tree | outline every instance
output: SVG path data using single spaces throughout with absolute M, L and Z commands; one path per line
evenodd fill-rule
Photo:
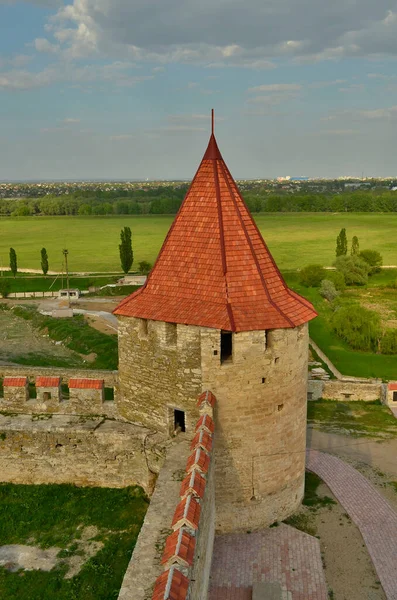
M 143 275 L 148 275 L 152 268 L 152 264 L 146 261 L 142 261 L 138 263 L 139 267 L 139 272 Z
M 47 252 L 45 248 L 42 248 L 41 251 L 41 267 L 44 275 L 46 276 L 49 268 L 48 260 L 48 256 Z
M 350 256 L 339 256 L 334 264 L 337 270 L 343 274 L 346 285 L 366 285 L 368 278 L 368 274 L 371 268 L 366 261 L 359 256 L 352 255 Z
M 2 298 L 6 298 L 8 295 L 11 289 L 11 286 L 8 279 L 1 277 L 0 280 L 0 294 Z
M 346 286 L 345 279 L 343 273 L 339 271 L 335 270 L 327 270 L 326 275 L 326 279 L 334 284 L 335 288 L 338 292 L 342 292 L 345 290 Z
M 339 292 L 337 291 L 333 282 L 327 279 L 321 281 L 320 289 L 319 291 L 320 295 L 326 299 L 330 302 L 332 302 L 339 294 Z
M 339 309 L 333 315 L 331 321 L 332 326 L 336 333 L 349 344 L 350 347 L 356 350 L 371 351 L 377 351 L 379 340 L 381 336 L 381 325 L 380 316 L 375 312 L 364 308 L 359 305 L 350 305 Z
M 397 329 L 388 329 L 384 334 L 381 340 L 381 354 L 397 354 Z
M 128 227 L 124 227 L 121 231 L 120 235 L 121 241 L 119 247 L 120 259 L 122 268 L 124 273 L 128 273 L 132 265 L 133 261 L 132 239 L 131 229 Z
M 10 264 L 10 269 L 14 276 L 15 279 L 17 272 L 17 256 L 15 250 L 12 248 L 10 248 L 9 256 Z
M 352 240 L 351 255 L 358 255 L 359 253 L 359 241 L 357 236 L 353 236 Z
M 336 255 L 337 257 L 342 256 L 347 254 L 347 242 L 346 229 L 344 228 L 343 227 L 337 237 L 336 244 Z
M 375 273 L 380 272 L 383 263 L 383 259 L 379 252 L 374 250 L 364 250 L 360 252 L 360 258 L 364 260 L 370 267 L 369 275 L 371 275 Z
M 326 272 L 324 268 L 320 265 L 312 264 L 305 267 L 300 271 L 299 276 L 300 282 L 307 287 L 319 287 L 322 280 L 326 278 Z

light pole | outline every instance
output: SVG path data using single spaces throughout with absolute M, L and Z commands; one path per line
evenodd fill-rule
M 67 291 L 68 303 L 68 307 L 70 307 L 70 302 L 69 283 L 68 263 L 68 251 L 67 249 L 63 249 L 62 252 L 64 257 L 66 274 L 67 282 Z

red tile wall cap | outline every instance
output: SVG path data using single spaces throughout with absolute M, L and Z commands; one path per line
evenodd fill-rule
M 191 471 L 195 469 L 205 474 L 208 472 L 210 461 L 210 456 L 202 449 L 199 448 L 193 452 L 189 457 L 187 461 L 186 472 L 190 473 Z
M 214 406 L 216 401 L 216 397 L 215 396 L 212 392 L 207 390 L 207 391 L 203 392 L 198 398 L 197 406 L 198 404 L 199 408 L 201 405 L 205 403 L 209 404 L 213 409 Z
M 181 527 L 187 527 L 194 530 L 197 530 L 199 524 L 201 509 L 200 505 L 196 499 L 192 495 L 188 495 L 188 496 L 180 501 L 176 508 L 173 519 L 172 524 L 172 528 L 175 530 Z
M 161 564 L 170 566 L 175 563 L 176 563 L 183 567 L 188 567 L 193 564 L 195 544 L 195 537 L 190 534 L 186 529 L 182 528 L 175 531 L 167 537 Z
M 190 450 L 195 450 L 200 447 L 208 453 L 212 452 L 211 451 L 213 442 L 212 435 L 207 432 L 203 430 L 199 430 L 194 437 L 191 443 Z
M 236 332 L 297 327 L 313 319 L 317 314 L 311 303 L 288 288 L 222 157 L 213 134 L 206 151 L 180 209 L 169 231 L 153 268 L 144 286 L 121 302 L 114 312 L 115 315 L 197 326 Z
M 69 388 L 76 389 L 102 389 L 104 386 L 104 379 L 69 379 Z
M 208 414 L 203 414 L 200 418 L 196 425 L 195 431 L 196 430 L 197 431 L 202 429 L 206 431 L 209 433 L 213 434 L 215 429 L 215 424 L 213 420 Z
M 152 596 L 152 600 L 186 600 L 189 586 L 189 579 L 175 567 L 172 567 L 168 570 L 164 571 L 156 580 Z
M 28 381 L 27 377 L 5 377 L 3 381 L 3 387 L 24 387 L 27 385 Z
M 388 384 L 388 389 L 392 391 L 395 390 L 397 390 L 397 382 L 392 382 Z
M 59 377 L 37 377 L 36 380 L 36 387 L 59 387 L 61 383 L 61 378 Z
M 180 490 L 180 497 L 183 498 L 190 494 L 200 499 L 203 499 L 205 491 L 206 483 L 206 479 L 201 475 L 199 471 L 193 470 L 183 479 Z

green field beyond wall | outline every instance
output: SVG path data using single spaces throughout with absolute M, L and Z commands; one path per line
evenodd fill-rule
M 92 272 L 120 271 L 118 248 L 120 231 L 123 226 L 131 226 L 135 261 L 133 269 L 141 259 L 154 263 L 174 216 L 130 216 L 80 217 L 36 217 L 0 219 L 0 268 L 8 268 L 10 246 L 16 249 L 19 268 L 40 269 L 40 250 L 43 246 L 48 250 L 50 270 L 61 270 L 63 248 L 69 249 L 69 267 L 71 271 Z M 255 219 L 280 269 L 295 269 L 314 262 L 327 266 L 331 265 L 335 257 L 335 245 L 336 237 L 342 227 L 346 227 L 349 243 L 353 235 L 358 236 L 361 249 L 370 248 L 378 250 L 383 256 L 385 265 L 397 265 L 397 214 L 350 213 L 338 214 L 301 213 L 273 214 L 259 214 Z

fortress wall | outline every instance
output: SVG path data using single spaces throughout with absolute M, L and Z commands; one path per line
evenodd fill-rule
M 161 462 L 162 456 L 153 449 L 145 447 L 146 436 L 150 433 L 146 428 L 97 417 L 82 417 L 61 415 L 0 415 L 0 481 L 21 484 L 72 483 L 80 486 L 123 487 L 131 485 L 140 485 L 149 493 L 152 477 L 147 467 Z
M 217 399 L 217 432 L 215 448 L 216 510 L 216 529 L 221 532 L 255 530 L 287 517 L 297 509 L 303 497 L 305 464 L 308 339 L 307 324 L 293 329 L 274 330 L 269 332 L 259 331 L 238 333 L 233 336 L 233 358 L 220 365 L 219 354 L 214 356 L 214 348 L 219 350 L 220 339 L 219 332 L 210 329 L 202 330 L 201 348 L 202 352 L 203 389 L 212 389 Z
M 0 380 L 7 376 L 12 377 L 27 376 L 33 384 L 37 376 L 48 377 L 60 377 L 63 384 L 67 384 L 70 379 L 75 378 L 84 378 L 103 379 L 107 388 L 117 388 L 118 384 L 118 371 L 114 371 L 93 369 L 72 369 L 49 367 L 37 367 L 26 365 L 16 366 L 0 365 Z
M 119 317 L 119 365 L 120 399 L 118 403 L 120 414 L 130 421 L 139 422 L 148 427 L 166 433 L 173 433 L 174 409 L 185 411 L 186 431 L 192 431 L 198 416 L 196 405 L 196 399 L 201 390 L 201 381 L 200 328 L 192 326 L 174 325 L 158 321 L 150 321 L 129 317 Z
M 369 401 L 382 400 L 384 396 L 382 382 L 372 383 L 368 383 L 351 380 L 336 380 L 322 381 L 309 379 L 308 384 L 308 400 L 314 400 L 321 399 L 344 401 Z

